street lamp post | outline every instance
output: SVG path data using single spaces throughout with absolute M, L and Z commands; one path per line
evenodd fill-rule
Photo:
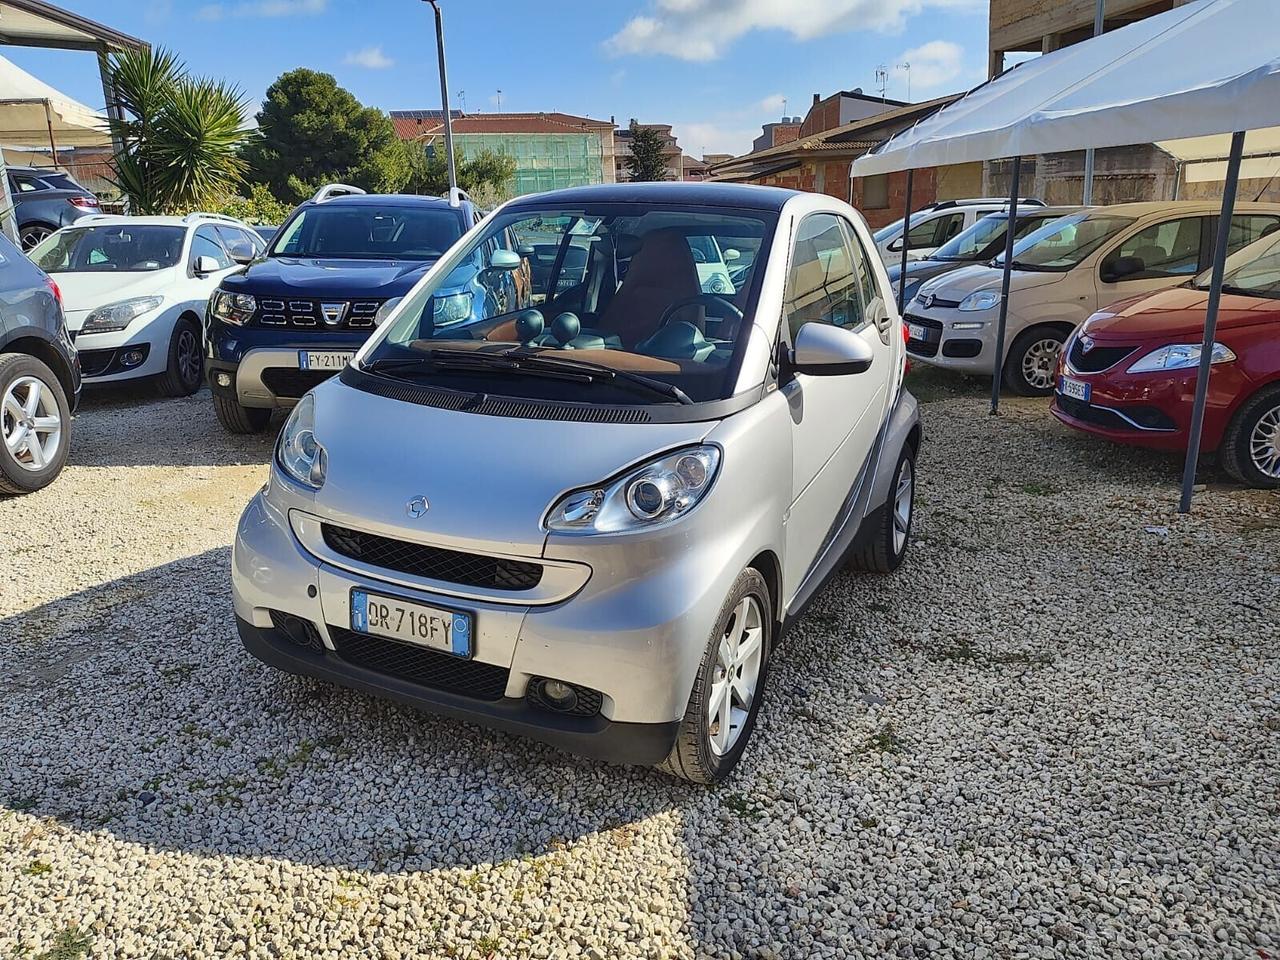
M 443 115 L 448 174 L 451 194 L 457 187 L 456 169 L 451 124 L 451 114 L 448 88 L 442 14 L 437 0 L 427 0 L 434 10 Z

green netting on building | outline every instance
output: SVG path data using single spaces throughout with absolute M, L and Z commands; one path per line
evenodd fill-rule
M 594 134 L 488 134 L 468 133 L 454 135 L 455 151 L 459 157 L 469 159 L 485 150 L 512 156 L 518 165 L 512 194 L 517 195 L 604 182 L 600 138 Z

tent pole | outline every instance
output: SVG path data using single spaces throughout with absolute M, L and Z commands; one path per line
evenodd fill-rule
M 905 195 L 902 240 L 902 250 L 897 299 L 900 319 L 905 307 L 905 290 L 907 267 L 908 263 L 910 220 L 912 205 L 913 179 L 914 170 L 910 168 L 907 172 L 906 190 Z
M 50 146 L 52 162 L 55 169 L 59 167 L 56 142 L 52 122 L 52 117 L 50 101 L 46 98 L 43 102 Z
M 1212 356 L 1212 349 L 1215 339 L 1228 245 L 1245 139 L 1245 131 L 1233 133 L 1213 261 L 1200 359 L 1185 463 L 1179 512 L 1184 514 L 1190 511 L 1200 446 Z
M 1011 189 L 1006 229 L 1005 248 L 993 369 L 993 381 L 990 413 L 994 415 L 998 414 L 1004 356 L 1004 352 L 1014 241 L 1016 231 L 1017 203 L 1020 190 L 1021 156 L 1013 157 L 1011 180 Z

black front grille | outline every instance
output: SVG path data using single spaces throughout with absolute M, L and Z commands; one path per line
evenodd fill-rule
M 329 624 L 328 629 L 338 655 L 349 663 L 427 687 L 486 701 L 497 701 L 504 696 L 509 674 L 508 668 L 463 658 L 413 645 L 359 633 Z
M 317 628 L 312 622 L 291 614 L 271 609 L 270 616 L 274 626 L 280 632 L 292 643 L 316 651 L 323 650 L 323 643 Z
M 298 328 L 343 329 L 373 329 L 375 314 L 385 301 L 377 300 L 320 300 L 308 298 L 259 298 L 254 320 L 262 326 L 286 326 Z
M 1157 432 L 1168 432 L 1176 430 L 1175 422 L 1158 408 L 1145 405 L 1127 405 L 1123 407 L 1123 415 L 1113 409 L 1093 405 L 1058 393 L 1056 397 L 1057 405 L 1062 412 L 1074 419 L 1108 429 L 1131 431 L 1142 429 Z
M 263 384 L 277 397 L 289 399 L 299 399 L 309 390 L 333 376 L 336 371 L 305 370 L 290 368 L 265 368 L 261 375 Z
M 533 589 L 540 582 L 543 570 L 541 564 L 474 554 L 399 540 L 326 524 L 322 526 L 324 539 L 329 547 L 342 555 L 379 567 L 431 579 L 462 585 L 514 591 Z
M 908 324 L 924 327 L 928 333 L 923 340 L 913 336 L 908 339 L 907 346 L 910 351 L 919 356 L 931 357 L 937 354 L 942 335 L 943 326 L 941 322 L 909 313 L 904 318 Z
M 1087 352 L 1082 349 L 1081 338 L 1077 337 L 1073 341 L 1068 357 L 1071 368 L 1083 373 L 1094 373 L 1103 371 L 1117 364 L 1135 352 L 1137 347 L 1132 345 L 1116 346 L 1095 346 Z
M 946 341 L 943 346 L 943 356 L 951 358 L 973 358 L 979 356 L 982 350 L 982 341 L 975 339 L 957 339 L 953 338 Z
M 149 354 L 150 344 L 143 343 L 118 348 L 77 350 L 82 375 L 86 377 L 106 376 L 118 373 L 128 369 L 135 369 L 146 361 Z M 141 360 L 126 368 L 120 361 L 120 356 L 126 352 L 141 352 Z
M 525 698 L 533 705 L 552 712 L 570 716 L 589 717 L 596 716 L 600 711 L 604 695 L 599 691 L 575 684 L 570 684 L 576 695 L 576 700 L 572 709 L 566 710 L 557 707 L 546 695 L 544 689 L 546 679 L 534 677 L 529 683 Z

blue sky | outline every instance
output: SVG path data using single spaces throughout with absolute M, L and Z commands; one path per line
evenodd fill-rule
M 861 86 L 872 92 L 878 63 L 889 67 L 889 97 L 907 99 L 907 72 L 897 66 L 910 61 L 911 99 L 918 100 L 971 86 L 983 79 L 986 59 L 987 0 L 487 0 L 443 0 L 452 103 L 473 112 L 496 110 L 499 88 L 503 111 L 557 110 L 594 117 L 673 123 L 686 152 L 745 152 L 763 122 L 788 114 L 803 115 L 815 94 Z M 57 0 L 65 7 L 180 53 L 193 72 L 225 77 L 240 85 L 256 106 L 272 80 L 299 65 L 330 72 L 363 102 L 385 110 L 439 107 L 439 93 L 430 6 L 420 0 L 93 0 Z M 95 59 L 89 54 L 8 47 L 0 53 L 74 98 L 99 108 L 102 100 Z

